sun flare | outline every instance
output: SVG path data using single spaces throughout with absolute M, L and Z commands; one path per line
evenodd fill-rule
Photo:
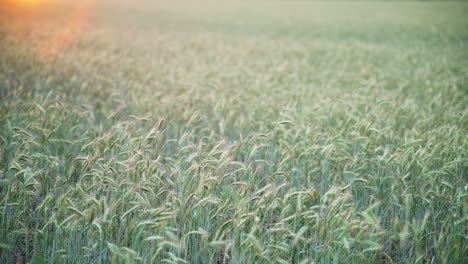
M 11 4 L 21 6 L 40 6 L 46 4 L 48 4 L 54 1 L 55 0 L 9 0 L 6 2 L 9 2 Z

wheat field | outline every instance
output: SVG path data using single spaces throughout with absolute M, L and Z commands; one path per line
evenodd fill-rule
M 195 1 L 66 0 L 10 0 L 0 5 L 0 263 L 397 263 L 463 263 L 468 261 L 468 115 L 468 2 L 400 1 Z

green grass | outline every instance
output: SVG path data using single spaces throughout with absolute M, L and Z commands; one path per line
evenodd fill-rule
M 468 260 L 467 134 L 468 122 L 468 2 L 336 2 L 283 1 L 226 3 L 213 2 L 172 4 L 152 1 L 119 1 L 92 1 L 88 7 L 70 2 L 33 7 L 0 6 L 0 263 L 422 263 L 462 263 Z

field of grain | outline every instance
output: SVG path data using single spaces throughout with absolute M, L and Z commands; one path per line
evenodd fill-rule
M 9 0 L 0 5 L 0 263 L 396 263 L 467 263 L 468 257 L 468 2 L 398 1 L 216 1 L 82 0 Z

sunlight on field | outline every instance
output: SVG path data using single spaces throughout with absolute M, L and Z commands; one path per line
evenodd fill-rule
M 45 41 L 43 44 L 39 44 L 38 52 L 38 56 L 43 57 L 49 57 L 57 54 L 65 49 L 75 40 L 81 36 L 78 36 L 82 33 L 83 29 L 88 21 L 89 17 L 89 13 L 95 0 L 83 0 L 76 4 L 76 6 L 73 6 L 73 10 L 69 16 L 56 34 L 50 39 Z
M 23 7 L 35 7 L 43 5 L 52 3 L 58 0 L 5 0 L 4 2 L 7 4 L 11 5 L 15 5 Z
M 415 263 L 464 263 L 468 251 L 467 208 L 468 142 L 468 2 L 430 1 L 165 1 L 139 0 L 33 1 L 19 5 L 19 0 L 0 6 L 0 263 Z
M 43 2 L 48 0 L 16 0 L 14 1 L 10 0 L 10 1 L 25 5 L 39 5 L 45 3 Z

